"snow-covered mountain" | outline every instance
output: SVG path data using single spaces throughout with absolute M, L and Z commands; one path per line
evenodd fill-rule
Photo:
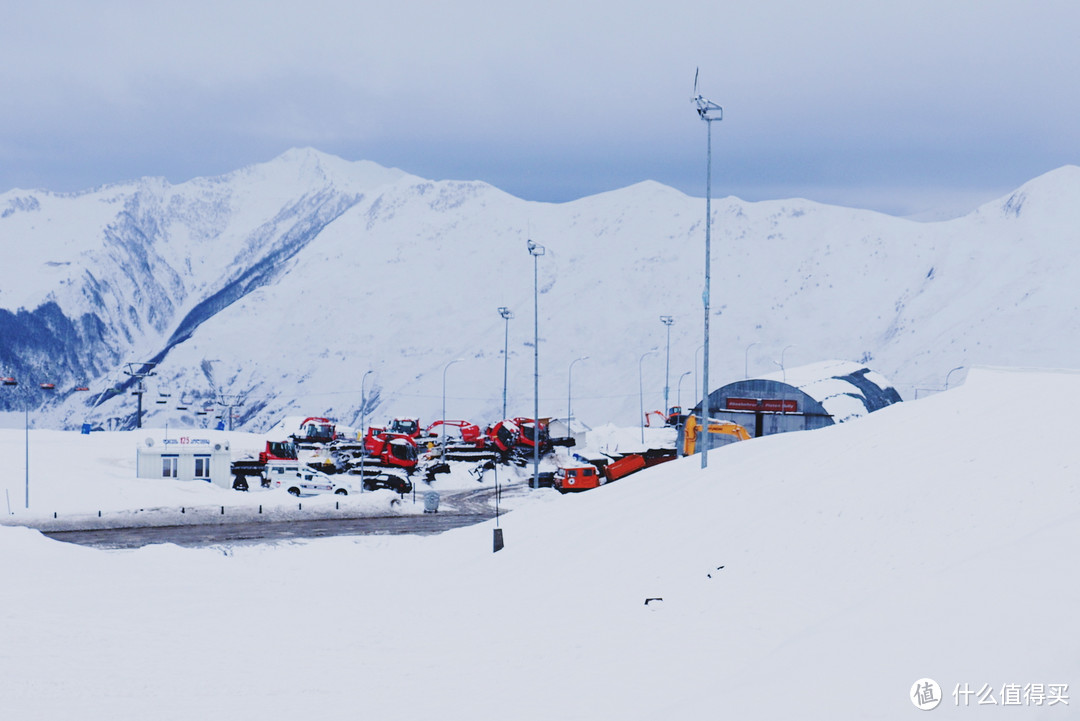
M 647 411 L 664 404 L 666 330 L 658 316 L 674 315 L 670 339 L 670 401 L 690 406 L 697 394 L 703 280 L 704 201 L 651 182 L 559 205 L 524 201 L 481 182 L 429 181 L 395 170 L 303 149 L 230 174 L 173 185 L 155 178 L 68 195 L 17 190 L 0 195 L 0 230 L 5 256 L 0 269 L 0 374 L 23 379 L 20 389 L 0 388 L 0 407 L 20 408 L 24 393 L 36 407 L 45 397 L 33 384 L 54 381 L 58 391 L 36 415 L 40 424 L 71 427 L 89 419 L 133 426 L 135 399 L 125 392 L 88 409 L 105 389 L 125 382 L 124 364 L 155 361 L 144 402 L 147 424 L 203 425 L 195 409 L 211 399 L 237 398 L 235 427 L 263 430 L 285 415 L 326 415 L 355 424 L 365 392 L 371 423 L 398 415 L 418 416 L 426 423 L 442 414 L 485 422 L 501 417 L 504 332 L 508 333 L 508 414 L 532 415 L 534 268 L 538 278 L 541 415 L 565 415 L 571 393 L 574 415 L 589 423 L 636 423 L 640 382 Z M 743 377 L 829 358 L 860 360 L 886 376 L 906 398 L 941 388 L 950 369 L 978 364 L 1075 368 L 1080 362 L 1075 291 L 1080 282 L 1080 257 L 1074 248 L 1080 222 L 1080 168 L 1067 165 L 964 217 L 940 223 L 922 223 L 796 199 L 749 203 L 734 198 L 714 199 L 710 381 L 715 386 Z M 536 261 L 525 248 L 529 238 L 547 247 Z M 512 308 L 516 316 L 505 326 L 498 307 Z

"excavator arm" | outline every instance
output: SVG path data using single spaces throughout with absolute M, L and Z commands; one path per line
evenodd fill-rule
M 733 422 L 712 420 L 706 427 L 706 433 L 731 436 L 736 440 L 749 440 L 750 436 L 744 427 Z M 684 442 L 683 455 L 693 455 L 696 451 L 696 446 L 701 430 L 701 426 L 696 415 L 689 415 L 684 426 Z

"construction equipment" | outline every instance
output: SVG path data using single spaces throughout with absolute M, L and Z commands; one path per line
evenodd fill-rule
M 418 444 L 432 450 L 439 449 L 439 455 L 445 460 L 482 461 L 494 458 L 495 450 L 488 447 L 488 440 L 477 424 L 462 420 L 440 420 L 431 424 L 417 440 Z
M 531 451 L 534 447 L 539 446 L 541 456 L 550 450 L 550 446 L 548 433 L 547 424 L 542 421 L 537 421 L 531 418 L 523 418 L 520 417 L 512 419 L 521 431 L 521 436 L 518 441 L 518 445 L 522 446 Z
M 249 487 L 248 477 L 258 476 L 263 487 L 269 487 L 271 473 L 272 469 L 287 466 L 298 468 L 302 464 L 298 463 L 297 447 L 290 441 L 266 441 L 265 450 L 259 452 L 258 458 L 249 458 L 233 461 L 231 465 L 231 472 L 234 478 L 232 487 L 236 490 L 247 491 Z
M 415 440 L 420 436 L 422 430 L 418 419 L 404 418 L 395 418 L 386 426 L 389 433 L 405 435 Z
M 722 421 L 711 418 L 705 429 L 707 433 L 717 436 L 711 445 L 716 446 L 737 441 L 747 440 L 751 437 L 744 427 L 731 421 Z M 689 415 L 683 429 L 683 455 L 691 455 L 695 453 L 697 443 L 701 430 L 701 426 L 696 415 Z
M 513 420 L 504 420 L 489 427 L 486 434 L 489 444 L 496 449 L 504 454 L 509 452 L 517 445 L 522 433 L 520 428 Z
M 301 424 L 298 432 L 290 437 L 299 447 L 311 448 L 318 444 L 329 443 L 337 438 L 336 425 L 331 420 L 321 417 L 307 417 Z

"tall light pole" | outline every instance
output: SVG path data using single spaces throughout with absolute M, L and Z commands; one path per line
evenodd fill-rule
M 373 369 L 369 369 L 364 374 L 362 378 L 361 391 L 362 396 L 361 400 L 360 419 L 361 426 L 360 431 L 360 437 L 362 441 L 363 439 L 365 431 L 366 401 L 366 393 L 365 389 L 366 379 L 369 375 L 373 373 Z
M 745 351 L 744 356 L 744 379 L 748 379 L 748 355 L 750 348 L 760 343 L 756 341 L 748 345 Z
M 705 281 L 703 293 L 704 317 L 704 328 L 702 388 L 701 427 L 706 427 L 711 413 L 708 377 L 709 363 L 709 329 L 711 294 L 710 281 L 711 246 L 711 127 L 713 122 L 722 120 L 722 107 L 697 93 L 697 73 L 695 73 L 695 95 L 691 100 L 695 105 L 700 118 L 706 123 L 707 129 L 706 213 L 705 236 Z M 710 439 L 709 433 L 703 433 L 702 438 L 701 468 L 706 468 Z
M 641 441 L 644 445 L 644 432 L 645 418 L 643 400 L 642 364 L 645 357 L 657 352 L 654 348 L 644 353 L 639 359 L 639 404 L 640 416 L 639 420 L 641 424 Z
M 30 478 L 29 469 L 29 407 L 30 399 L 28 386 L 24 386 L 22 394 L 24 402 L 24 457 L 25 479 L 25 508 L 29 510 L 29 482 Z M 14 378 L 3 378 L 3 386 L 18 386 L 18 381 Z M 47 391 L 52 391 L 56 387 L 51 383 L 40 383 L 40 389 Z
M 782 379 L 786 384 L 786 371 L 784 363 L 784 356 L 787 350 L 795 346 L 793 345 L 788 345 L 782 350 L 781 357 L 779 364 L 782 372 Z
M 669 315 L 660 316 L 661 321 L 667 328 L 666 349 L 665 378 L 664 395 L 664 411 L 666 415 L 670 411 L 669 400 L 670 357 L 670 330 L 671 326 L 674 322 L 674 317 Z
M 691 371 L 685 371 L 680 377 L 677 384 L 677 395 L 678 399 L 677 403 L 680 408 L 680 414 L 682 409 L 681 400 L 681 383 L 683 378 L 691 373 Z
M 527 249 L 534 259 L 534 415 L 533 419 L 534 427 L 534 470 L 532 488 L 539 488 L 539 450 L 540 430 L 538 410 L 538 383 L 539 373 L 538 350 L 539 341 L 538 328 L 538 258 L 546 253 L 546 247 L 531 240 L 527 240 Z
M 948 390 L 949 384 L 949 379 L 952 373 L 956 371 L 960 370 L 964 368 L 964 366 L 959 366 L 950 370 L 947 375 L 945 381 L 945 386 L 944 390 Z
M 580 357 L 571 362 L 568 369 L 568 394 L 567 417 L 567 431 L 568 435 L 572 435 L 570 424 L 572 416 L 571 403 L 572 381 L 572 371 L 574 364 L 580 361 L 586 360 L 590 357 L 586 356 L 584 357 Z
M 449 362 L 444 366 L 442 392 L 442 431 L 441 448 L 442 457 L 445 458 L 446 446 L 446 379 L 447 371 L 450 366 L 463 360 L 462 358 L 457 358 Z
M 514 318 L 514 313 L 506 307 L 499 307 L 498 312 L 505 322 L 504 341 L 504 374 L 503 393 L 502 416 L 504 420 L 507 416 L 507 391 L 508 369 L 508 328 L 509 320 Z
M 374 371 L 370 369 L 364 373 L 362 379 L 361 390 L 362 394 L 360 419 L 361 424 L 359 440 L 361 445 L 360 458 L 360 483 L 361 493 L 363 493 L 364 487 L 364 478 L 365 470 L 364 457 L 366 453 L 365 426 L 366 404 L 366 397 L 365 386 L 366 378 Z

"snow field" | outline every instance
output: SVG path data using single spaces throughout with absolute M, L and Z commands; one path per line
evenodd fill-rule
M 1070 409 L 1080 397 L 1080 373 L 977 369 L 963 386 L 921 401 L 899 404 L 846 425 L 734 444 L 711 452 L 706 471 L 697 457 L 673 461 L 587 493 L 567 496 L 541 492 L 500 520 L 507 547 L 491 554 L 492 522 L 431 537 L 371 537 L 200 550 L 161 546 L 117 553 L 55 543 L 23 528 L 0 528 L 4 582 L 0 587 L 0 703 L 12 718 L 419 718 L 436 714 L 443 719 L 747 718 L 906 718 L 918 712 L 906 696 L 916 678 L 934 677 L 946 695 L 934 718 L 966 718 L 991 711 L 955 706 L 951 693 L 956 684 L 1075 683 L 1080 665 L 1070 641 L 1080 635 L 1080 586 L 1067 561 L 1080 549 L 1080 506 Z M 1068 718 L 1073 705 L 1013 708 L 1015 718 Z M 1015 421 L 1026 406 L 1043 413 L 1039 429 Z

